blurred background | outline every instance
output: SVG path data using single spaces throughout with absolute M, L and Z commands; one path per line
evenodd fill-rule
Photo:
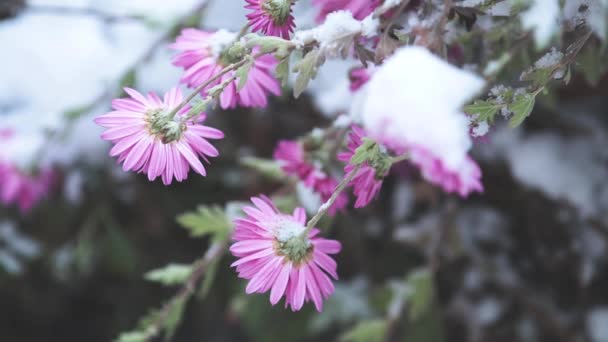
M 208 238 L 194 239 L 176 223 L 176 217 L 201 205 L 247 200 L 252 195 L 275 192 L 281 185 L 238 163 L 243 156 L 270 158 L 279 139 L 294 139 L 331 123 L 331 118 L 348 110 L 350 104 L 347 71 L 356 61 L 333 61 L 324 67 L 307 94 L 296 101 L 289 94 L 273 99 L 267 109 L 212 112 L 208 125 L 222 129 L 228 137 L 217 144 L 222 156 L 213 160 L 206 178 L 190 175 L 188 181 L 166 187 L 141 175 L 123 173 L 107 153 L 110 145 L 98 138 L 101 131 L 91 120 L 108 109 L 110 99 L 121 95 L 121 86 L 162 92 L 178 82 L 181 71 L 171 65 L 167 45 L 183 26 L 239 30 L 245 22 L 244 1 L 196 0 L 0 0 L 0 132 L 13 137 L 10 144 L 0 139 L 0 154 L 9 155 L 13 162 L 35 173 L 47 167 L 54 171 L 48 196 L 26 213 L 14 206 L 0 206 L 0 340 L 10 342 L 59 341 L 111 341 L 124 331 L 131 330 L 150 309 L 161 305 L 178 290 L 144 280 L 143 273 L 170 263 L 190 263 L 204 253 L 209 243 Z M 244 296 L 244 284 L 229 267 L 234 258 L 226 255 L 214 269 L 211 288 L 199 290 L 187 307 L 172 341 L 331 341 L 336 340 L 379 341 L 383 339 L 403 341 L 608 341 L 608 117 L 608 77 L 600 70 L 586 70 L 584 63 L 576 67 L 570 84 L 542 97 L 530 118 L 519 129 L 495 126 L 487 137 L 477 142 L 473 155 L 482 165 L 485 193 L 462 200 L 430 185 L 405 165 L 387 178 L 379 199 L 366 208 L 336 216 L 330 223 L 330 235 L 343 243 L 344 249 L 337 257 L 341 277 L 322 314 L 308 307 L 297 313 L 269 305 L 267 295 Z M 314 25 L 315 9 L 305 0 L 296 6 L 298 28 Z M 419 293 L 404 310 L 404 293 L 418 286 Z M 373 324 L 381 319 L 388 327 L 384 335 L 377 334 Z

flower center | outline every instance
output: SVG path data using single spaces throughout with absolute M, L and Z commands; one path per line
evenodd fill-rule
M 307 236 L 302 234 L 305 230 L 307 228 L 298 222 L 291 220 L 286 220 L 281 222 L 275 232 L 275 249 L 279 255 L 284 255 L 296 265 L 306 261 L 312 254 L 313 246 Z
M 171 142 L 180 140 L 183 132 L 186 130 L 186 125 L 177 120 L 173 116 L 173 118 L 168 117 L 167 112 L 162 108 L 157 108 L 146 111 L 146 120 L 150 134 L 155 136 L 161 140 L 165 145 Z
M 292 0 L 263 0 L 261 7 L 266 14 L 272 18 L 274 24 L 278 25 L 282 25 L 286 23 L 289 17 L 290 13 L 290 9 L 292 4 Z

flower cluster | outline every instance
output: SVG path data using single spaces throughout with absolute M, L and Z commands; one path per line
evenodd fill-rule
M 336 158 L 344 163 L 344 180 L 340 182 L 329 172 L 336 151 L 322 147 L 310 148 L 300 141 L 280 141 L 272 155 L 286 175 L 294 176 L 324 202 L 308 224 L 304 209 L 296 208 L 292 215 L 281 213 L 266 196 L 251 198 L 253 205 L 242 208 L 247 217 L 234 220 L 233 244 L 229 249 L 238 260 L 233 263 L 240 277 L 249 280 L 246 290 L 248 294 L 270 292 L 270 302 L 274 305 L 284 296 L 286 306 L 297 312 L 310 300 L 320 312 L 325 299 L 335 291 L 331 278 L 337 279 L 337 263 L 328 255 L 338 253 L 341 248 L 340 242 L 319 237 L 320 231 L 313 227 L 325 213 L 334 214 L 348 205 L 348 196 L 342 191 L 350 185 L 355 196 L 354 208 L 366 207 L 378 194 L 393 164 L 406 158 L 419 169 L 424 178 L 464 197 L 474 191 L 482 191 L 480 168 L 467 154 L 471 146 L 468 121 L 461 111 L 463 103 L 481 89 L 485 83 L 479 77 L 451 66 L 422 47 L 403 47 L 384 59 L 383 65 L 354 68 L 350 72 L 352 105 L 350 122 L 334 125 L 345 129 L 353 122 L 345 151 L 338 154 Z M 191 28 L 184 29 L 169 47 L 177 52 L 171 63 L 184 70 L 179 83 L 195 90 L 186 98 L 178 88 L 172 88 L 161 98 L 152 92 L 145 95 L 126 87 L 127 98 L 115 99 L 112 103 L 113 110 L 97 117 L 94 122 L 106 129 L 100 137 L 114 144 L 109 155 L 116 157 L 124 170 L 146 174 L 150 182 L 160 177 L 165 185 L 185 180 L 191 168 L 200 175 L 206 176 L 204 162 L 220 153 L 208 140 L 225 137 L 220 130 L 203 125 L 206 118 L 205 107 L 216 100 L 223 109 L 242 107 L 266 108 L 269 95 L 281 95 L 281 85 L 275 74 L 286 81 L 291 70 L 299 72 L 294 88 L 303 90 L 327 58 L 345 57 L 356 52 L 364 63 L 377 59 L 359 55 L 379 39 L 378 33 L 384 29 L 383 15 L 400 2 L 376 0 L 312 0 L 320 10 L 318 20 L 324 24 L 294 33 L 295 23 L 292 15 L 294 0 L 245 0 L 248 23 L 240 34 L 219 30 L 212 32 Z M 0 169 L 0 196 L 8 191 L 1 184 L 9 172 Z M 300 50 L 302 58 L 290 68 L 291 53 Z M 343 135 L 337 134 L 335 144 L 336 150 L 343 144 Z M 245 35 L 248 30 L 275 37 Z M 199 94 L 202 100 L 191 107 L 190 101 Z M 437 100 L 429 102 L 428 95 L 433 94 Z
M 338 183 L 334 178 L 322 170 L 320 166 L 307 160 L 307 154 L 301 142 L 284 140 L 278 143 L 273 156 L 280 164 L 284 172 L 289 175 L 298 177 L 303 183 L 307 187 L 311 189 L 320 196 L 323 202 L 327 201 L 333 193 Z M 348 199 L 344 194 L 340 194 L 338 198 L 329 209 L 329 214 L 334 214 L 339 210 L 343 209 L 347 205 Z
M 253 206 L 247 206 L 243 208 L 248 217 L 236 219 L 234 223 L 235 227 L 233 238 L 236 242 L 229 249 L 238 260 L 231 265 L 236 268 L 240 277 L 249 280 L 246 290 L 248 294 L 270 292 L 270 301 L 274 306 L 284 295 L 285 299 L 285 307 L 289 306 L 294 311 L 300 310 L 305 302 L 312 301 L 319 312 L 323 309 L 323 301 L 335 291 L 330 276 L 337 280 L 337 263 L 328 255 L 338 253 L 341 249 L 341 244 L 337 241 L 319 237 L 319 229 L 306 229 L 306 215 L 303 208 L 298 208 L 290 215 L 281 213 L 267 197 L 252 197 Z

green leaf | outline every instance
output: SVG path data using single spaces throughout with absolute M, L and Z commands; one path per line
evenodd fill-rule
M 220 207 L 214 206 L 199 206 L 196 211 L 182 214 L 177 217 L 177 222 L 189 231 L 191 237 L 201 237 L 212 234 L 215 241 L 222 241 L 227 239 L 232 227 L 224 212 Z
M 556 69 L 553 67 L 549 67 L 547 68 L 538 68 L 524 73 L 521 77 L 521 81 L 530 81 L 539 86 L 543 86 L 551 80 Z
M 272 180 L 285 180 L 286 175 L 282 170 L 280 165 L 276 161 L 252 157 L 245 157 L 240 160 L 241 164 L 247 167 L 251 168 L 255 170 L 265 177 Z
M 88 104 L 83 106 L 77 107 L 67 110 L 63 113 L 64 118 L 69 121 L 72 121 L 77 119 L 91 111 L 93 107 L 91 104 Z
M 178 326 L 181 323 L 185 309 L 189 296 L 179 297 L 174 299 L 169 303 L 170 307 L 170 310 L 167 315 L 164 322 L 164 340 L 169 342 L 174 335 Z
M 289 76 L 289 58 L 284 58 L 277 66 L 275 69 L 275 77 L 281 81 L 281 86 L 284 87 L 288 84 Z
M 247 42 L 246 45 L 249 49 L 250 48 L 258 47 L 262 53 L 269 53 L 274 52 L 280 49 L 284 49 L 293 44 L 288 40 L 286 40 L 279 37 L 271 36 L 262 36 L 255 34 L 249 34 L 245 37 Z
M 177 285 L 182 284 L 189 278 L 192 273 L 192 265 L 180 264 L 171 263 L 164 267 L 159 269 L 152 270 L 148 272 L 144 275 L 144 278 L 149 281 L 161 283 L 162 285 L 169 286 Z
M 350 330 L 343 334 L 340 338 L 340 342 L 372 342 L 381 341 L 385 340 L 386 330 L 387 326 L 384 320 L 376 319 L 378 320 L 371 320 L 361 321 Z
M 535 94 L 523 93 L 515 96 L 512 103 L 509 104 L 507 108 L 514 114 L 509 121 L 509 126 L 513 128 L 519 126 L 531 113 L 535 103 Z
M 202 281 L 198 295 L 198 299 L 204 299 L 208 294 L 215 280 L 218 270 L 219 260 L 210 264 L 205 272 L 205 275 Z
M 409 309 L 409 316 L 412 320 L 416 320 L 429 311 L 432 305 L 433 295 L 434 291 L 433 286 L 433 282 L 431 272 L 427 269 L 421 269 L 411 273 L 407 279 L 407 284 L 411 291 L 408 297 Z
M 103 240 L 103 260 L 105 265 L 115 272 L 123 274 L 131 274 L 135 269 L 137 261 L 137 254 L 132 243 L 122 229 L 112 220 L 106 217 L 106 234 Z
M 194 116 L 198 115 L 206 110 L 209 103 L 209 101 L 207 100 L 197 100 L 192 106 L 187 115 L 187 116 L 192 117 L 196 117 Z
M 602 76 L 608 67 L 608 65 L 604 61 L 608 60 L 608 55 L 601 52 L 599 48 L 588 43 L 588 46 L 582 50 L 579 54 L 576 66 L 576 69 L 581 71 L 585 79 L 590 85 L 595 86 L 598 84 Z
M 375 141 L 368 138 L 363 138 L 363 143 L 356 149 L 354 154 L 351 158 L 350 163 L 354 165 L 359 165 L 366 161 L 373 159 L 374 155 L 379 151 L 379 148 Z
M 466 106 L 464 108 L 465 113 L 472 115 L 477 115 L 476 120 L 479 122 L 484 121 L 488 121 L 492 122 L 496 113 L 505 105 L 501 104 L 495 103 L 490 100 L 476 100 L 474 103 Z
M 235 71 L 235 75 L 237 78 L 238 82 L 237 87 L 237 91 L 238 91 L 242 90 L 246 83 L 247 82 L 249 73 L 254 63 L 254 61 L 253 60 L 249 60 Z
M 318 67 L 320 63 L 320 54 L 319 50 L 312 50 L 305 55 L 298 63 L 294 68 L 294 72 L 298 72 L 294 86 L 294 96 L 297 98 L 302 94 L 307 87 L 310 81 L 315 78 Z
M 120 336 L 114 341 L 117 342 L 145 342 L 148 340 L 149 336 L 145 332 L 137 331 L 131 331 L 133 332 L 128 332 L 120 334 Z
M 119 82 L 119 87 L 122 92 L 123 88 L 127 87 L 130 88 L 134 88 L 136 87 L 137 77 L 137 71 L 133 68 L 127 72 L 123 75 Z M 124 93 L 121 94 L 125 95 Z

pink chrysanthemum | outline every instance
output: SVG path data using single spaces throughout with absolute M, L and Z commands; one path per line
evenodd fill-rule
M 306 154 L 301 143 L 294 141 L 289 141 L 285 140 L 279 142 L 274 152 L 273 158 L 278 161 L 282 169 L 286 174 L 298 177 L 302 181 L 304 185 L 311 189 L 318 194 L 323 202 L 327 201 L 333 193 L 338 183 L 335 179 L 326 173 L 317 166 L 306 160 Z M 338 211 L 346 207 L 348 200 L 345 194 L 340 194 L 328 212 L 332 216 Z
M 221 131 L 201 124 L 207 116 L 202 113 L 189 120 L 183 119 L 189 111 L 191 106 L 185 106 L 173 117 L 166 116 L 184 100 L 181 91 L 177 88 L 170 89 L 164 96 L 162 100 L 154 93 L 150 92 L 147 97 L 132 89 L 124 88 L 131 98 L 116 99 L 112 101 L 113 111 L 99 116 L 93 121 L 108 129 L 100 136 L 105 140 L 111 141 L 114 145 L 110 152 L 111 157 L 118 156 L 118 161 L 123 163 L 123 171 L 129 170 L 146 173 L 150 182 L 160 176 L 165 185 L 170 185 L 174 177 L 179 182 L 187 178 L 190 167 L 205 177 L 206 171 L 199 157 L 208 162 L 207 157 L 217 157 L 219 153 L 216 148 L 209 143 L 206 139 L 220 139 L 225 136 Z
M 290 306 L 293 311 L 300 310 L 305 302 L 312 301 L 318 311 L 322 311 L 323 303 L 334 291 L 334 286 L 329 276 L 338 279 L 336 271 L 337 263 L 328 255 L 338 253 L 341 249 L 341 245 L 338 241 L 320 238 L 318 229 L 312 229 L 306 233 L 306 215 L 303 208 L 297 208 L 292 215 L 280 213 L 268 197 L 251 198 L 255 207 L 247 206 L 243 208 L 248 217 L 235 220 L 235 227 L 233 238 L 236 242 L 229 248 L 233 255 L 239 259 L 230 266 L 236 267 L 239 277 L 250 280 L 245 290 L 248 294 L 270 292 L 270 301 L 273 306 L 285 295 L 285 307 Z
M 370 73 L 367 69 L 363 67 L 352 69 L 349 74 L 350 84 L 350 88 L 351 92 L 356 92 L 368 82 L 371 77 Z
M 335 11 L 342 10 L 350 11 L 355 19 L 362 20 L 374 11 L 378 6 L 382 4 L 382 0 L 313 0 L 313 4 L 320 7 L 320 12 L 317 17 L 317 21 L 319 22 L 323 21 L 328 14 Z
M 445 165 L 440 158 L 435 157 L 429 150 L 421 146 L 413 145 L 408 150 L 409 156 L 409 160 L 420 169 L 422 176 L 430 182 L 441 186 L 447 192 L 457 192 L 460 196 L 464 197 L 468 196 L 471 192 L 483 192 L 483 186 L 481 182 L 481 170 L 475 161 L 467 156 L 464 161 L 462 166 L 457 170 L 452 170 Z
M 222 30 L 215 32 L 207 32 L 196 29 L 184 29 L 170 48 L 180 51 L 173 59 L 173 64 L 186 70 L 180 81 L 191 88 L 196 88 L 220 72 L 226 66 L 236 61 L 231 56 L 227 49 L 234 41 L 236 36 L 232 33 Z M 248 74 L 247 80 L 241 90 L 237 92 L 238 79 L 229 83 L 220 95 L 220 105 L 223 109 L 234 108 L 238 105 L 245 107 L 266 107 L 268 93 L 279 96 L 281 92 L 280 82 L 272 75 L 278 63 L 272 55 L 265 55 L 256 59 Z M 234 77 L 236 71 L 230 71 L 202 90 L 202 95 L 206 96 L 207 91 L 211 88 Z
M 359 208 L 367 206 L 376 196 L 380 191 L 383 181 L 383 177 L 386 176 L 386 173 L 379 178 L 375 169 L 367 161 L 362 164 L 357 173 L 352 180 L 350 184 L 353 188 L 353 192 L 357 198 L 354 207 Z M 353 125 L 351 133 L 349 134 L 348 151 L 338 154 L 338 159 L 347 163 L 344 169 L 346 174 L 345 177 L 350 177 L 357 167 L 349 162 L 359 146 L 363 144 L 363 139 L 366 135 L 365 131 L 359 126 Z
M 247 4 L 245 8 L 254 11 L 246 16 L 253 32 L 262 32 L 267 35 L 278 36 L 288 40 L 295 27 L 294 18 L 292 12 L 293 0 L 246 0 Z
M 44 198 L 46 197 L 55 180 L 55 172 L 50 168 L 46 167 L 41 169 L 35 174 L 28 174 L 20 170 L 15 166 L 8 162 L 0 162 L 0 203 L 7 206 L 14 204 L 18 206 L 21 212 L 25 213 L 29 211 Z

